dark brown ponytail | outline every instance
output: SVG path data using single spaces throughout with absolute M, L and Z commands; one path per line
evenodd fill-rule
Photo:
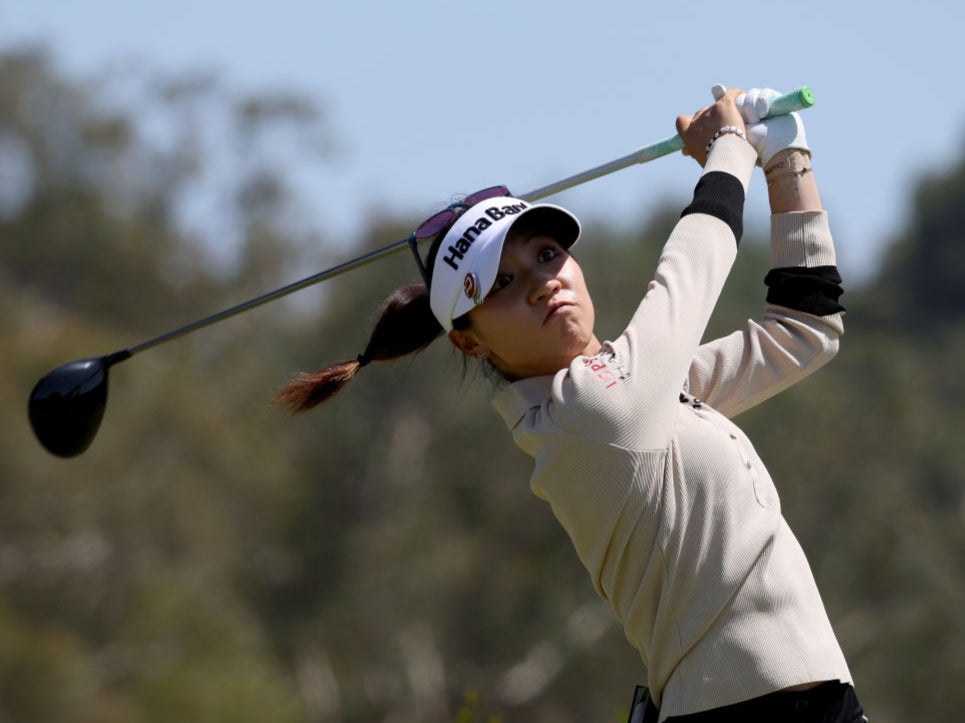
M 310 373 L 301 373 L 277 393 L 272 404 L 285 407 L 292 413 L 300 413 L 310 410 L 333 396 L 369 362 L 391 360 L 420 351 L 442 334 L 443 329 L 431 311 L 427 286 L 420 283 L 404 286 L 394 291 L 383 303 L 377 313 L 375 324 L 364 352 L 353 360 L 334 363 Z

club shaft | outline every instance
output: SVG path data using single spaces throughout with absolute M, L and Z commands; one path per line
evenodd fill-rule
M 126 350 L 128 355 L 132 355 L 189 333 L 222 321 L 310 286 L 332 278 L 352 269 L 358 268 L 381 259 L 407 247 L 407 240 L 402 240 L 325 270 L 207 317 L 134 346 Z
M 643 147 L 625 156 L 522 195 L 520 198 L 530 201 L 541 199 L 633 165 L 645 163 L 681 150 L 685 147 L 682 139 L 678 134 Z M 808 85 L 774 99 L 770 104 L 770 109 L 766 117 L 773 117 L 805 109 L 814 104 L 814 93 Z
M 124 358 L 200 329 L 217 323 L 305 288 L 322 282 L 354 269 L 379 260 L 409 247 L 408 239 L 403 239 L 351 260 L 330 268 L 197 321 L 116 353 Z M 643 147 L 627 155 L 519 196 L 522 200 L 535 201 L 634 165 L 645 163 L 683 149 L 683 142 L 679 135 L 675 135 Z M 805 109 L 814 104 L 814 94 L 807 85 L 772 101 L 769 117 Z
M 683 142 L 679 135 L 675 135 L 637 150 L 630 154 L 575 175 L 529 192 L 520 196 L 523 200 L 532 201 L 538 200 L 634 165 L 644 163 L 683 149 Z

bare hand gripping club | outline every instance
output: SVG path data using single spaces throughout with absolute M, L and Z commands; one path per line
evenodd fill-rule
M 68 458 L 81 454 L 90 446 L 99 428 L 106 406 L 109 368 L 137 353 L 218 322 L 410 247 L 410 239 L 405 239 L 341 264 L 129 348 L 104 356 L 78 360 L 58 367 L 39 380 L 31 393 L 28 406 L 29 420 L 39 441 L 53 455 Z M 549 196 L 633 165 L 645 163 L 683 149 L 683 142 L 678 134 L 607 163 L 521 195 L 524 200 L 533 201 Z M 772 100 L 766 118 L 810 108 L 815 102 L 813 91 L 807 85 Z

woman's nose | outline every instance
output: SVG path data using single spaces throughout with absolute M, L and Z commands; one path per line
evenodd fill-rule
M 555 275 L 538 278 L 534 280 L 534 286 L 530 295 L 530 299 L 532 303 L 539 303 L 559 291 L 562 285 L 559 279 Z

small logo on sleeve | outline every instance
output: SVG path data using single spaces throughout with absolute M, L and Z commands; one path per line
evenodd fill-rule
M 607 350 L 594 357 L 589 358 L 584 360 L 584 364 L 603 382 L 607 390 L 615 388 L 618 382 L 623 381 L 629 377 L 629 375 L 616 359 L 615 354 L 611 351 Z

